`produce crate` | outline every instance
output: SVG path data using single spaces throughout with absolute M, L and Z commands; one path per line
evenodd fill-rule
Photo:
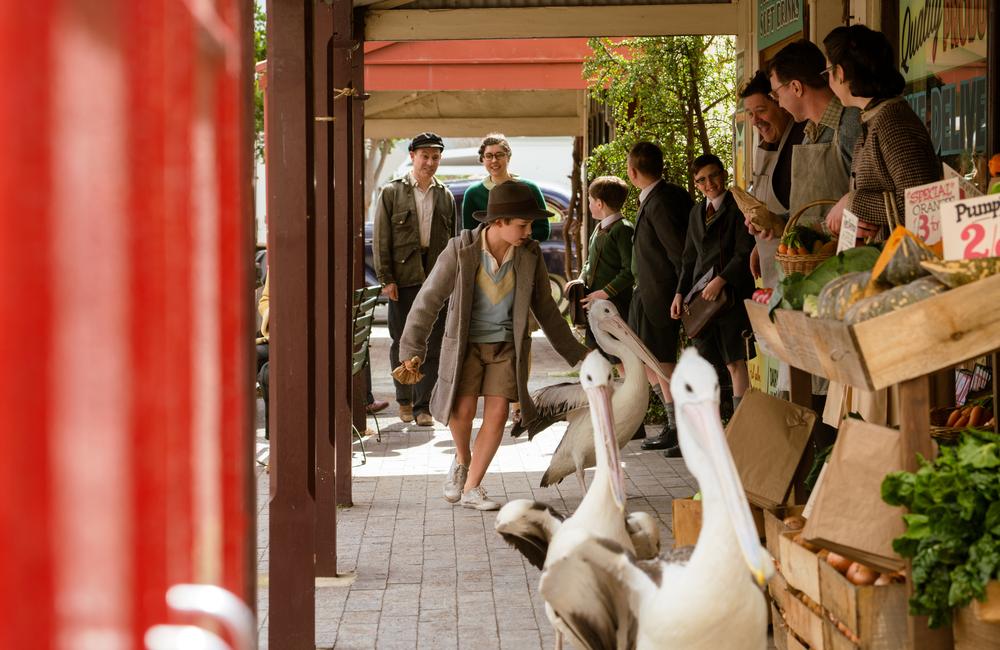
M 782 533 L 779 540 L 781 563 L 781 571 L 789 586 L 802 592 L 812 600 L 819 603 L 821 599 L 819 567 L 820 563 L 826 564 L 813 552 L 794 542 L 792 538 L 801 531 Z
M 702 517 L 702 502 L 691 499 L 673 499 L 671 503 L 672 513 L 672 525 L 675 548 L 696 544 L 700 533 Z
M 744 300 L 746 309 L 757 338 L 761 342 L 777 357 L 784 359 L 789 355 L 778 332 L 776 324 L 770 319 L 768 306 L 751 300 Z
M 976 617 L 972 604 L 963 608 L 955 610 L 953 620 L 954 650 L 983 650 L 991 648 L 1000 648 L 1000 624 L 981 621 Z
M 865 650 L 896 650 L 902 640 L 907 638 L 907 622 L 908 610 L 906 585 L 902 583 L 880 586 L 859 586 L 852 583 L 824 560 L 820 565 L 820 604 L 835 620 L 844 624 Z M 838 636 L 844 635 L 834 627 L 833 633 Z M 839 640 L 832 636 L 831 640 L 836 644 Z M 848 642 L 848 647 L 854 646 Z
M 784 620 L 792 632 L 808 645 L 806 646 L 813 650 L 829 650 L 833 648 L 829 640 L 833 637 L 828 629 L 829 624 L 822 614 L 813 609 L 820 607 L 814 602 L 808 605 L 797 597 L 793 596 L 787 599 L 787 608 L 783 610 Z
M 985 602 L 981 602 L 977 600 L 973 600 L 972 606 L 975 616 L 979 621 L 996 624 L 1000 624 L 1000 581 L 996 580 L 992 580 L 987 585 Z
M 766 341 L 776 338 L 783 342 L 783 347 L 771 351 L 785 362 L 814 374 L 869 390 L 879 389 L 919 377 L 1000 348 L 1000 275 L 995 275 L 931 297 L 911 305 L 851 326 L 835 320 L 813 319 L 798 311 L 780 310 L 775 311 L 777 336 L 771 329 L 771 323 L 764 324 L 760 311 L 748 307 L 755 333 Z
M 771 620 L 773 621 L 772 630 L 772 636 L 776 650 L 809 650 L 807 646 L 803 645 L 790 629 L 781 610 L 773 603 L 770 605 Z
M 763 514 L 765 535 L 765 544 L 767 549 L 776 561 L 781 565 L 780 538 L 782 533 L 788 532 L 788 527 L 784 525 L 783 520 L 790 515 L 800 515 L 805 507 L 797 505 L 781 507 L 773 510 L 765 510 Z

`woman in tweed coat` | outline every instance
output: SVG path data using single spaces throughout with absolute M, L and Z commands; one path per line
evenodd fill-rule
M 856 142 L 852 167 L 852 189 L 828 215 L 827 224 L 833 232 L 839 232 L 843 207 L 851 210 L 859 219 L 858 237 L 885 236 L 896 222 L 904 223 L 904 189 L 940 180 L 942 169 L 926 126 L 901 95 L 905 82 L 895 65 L 892 47 L 885 35 L 860 24 L 833 29 L 823 41 L 829 66 L 827 70 L 830 87 L 845 106 L 861 108 L 862 133 Z

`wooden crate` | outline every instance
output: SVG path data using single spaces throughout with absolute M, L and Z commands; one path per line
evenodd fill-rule
M 770 319 L 768 306 L 749 300 L 744 300 L 746 309 L 758 341 L 762 342 L 775 356 L 783 359 L 787 357 L 788 353 L 778 332 L 777 325 Z
M 675 499 L 671 502 L 672 512 L 672 523 L 675 548 L 696 544 L 700 532 L 702 519 L 702 502 L 691 499 Z
M 788 528 L 784 525 L 783 520 L 790 515 L 800 515 L 805 507 L 796 505 L 777 508 L 773 510 L 765 510 L 763 513 L 765 537 L 765 544 L 767 549 L 776 561 L 781 564 L 779 540 L 782 533 L 788 532 Z
M 906 585 L 901 583 L 877 587 L 854 585 L 825 561 L 820 563 L 820 605 L 837 620 L 845 624 L 858 639 L 865 650 L 897 650 L 907 637 L 907 622 L 908 610 Z M 832 625 L 834 635 L 843 636 Z
M 787 600 L 788 607 L 784 611 L 785 621 L 792 632 L 806 643 L 813 650 L 830 650 L 831 647 L 828 640 L 831 636 L 828 629 L 829 623 L 820 615 L 815 612 L 805 603 L 798 598 L 793 596 Z
M 787 608 L 787 602 L 790 597 L 788 585 L 783 575 L 780 571 L 776 571 L 768 583 L 767 593 L 773 604 L 783 611 Z
M 781 611 L 773 602 L 770 607 L 771 620 L 773 621 L 772 630 L 772 636 L 776 650 L 809 650 L 806 646 L 801 643 L 788 626 Z
M 789 364 L 817 375 L 870 390 L 880 389 L 928 374 L 1000 348 L 1000 274 L 946 292 L 853 326 L 832 320 L 813 319 L 798 311 L 776 310 L 776 335 L 761 319 L 759 313 L 751 319 L 755 332 L 765 340 L 779 338 L 784 347 L 774 350 L 776 356 Z M 892 345 L 886 345 L 886 336 L 892 336 Z
M 799 532 L 786 532 L 781 535 L 779 540 L 781 560 L 781 570 L 789 586 L 803 593 L 818 604 L 821 600 L 819 565 L 824 562 L 818 558 L 817 554 L 796 543 L 792 539 Z
M 972 605 L 974 616 L 980 621 L 988 623 L 1000 624 L 1000 581 L 996 580 L 992 580 L 987 585 L 985 602 L 980 602 L 974 599 Z
M 978 620 L 971 605 L 954 611 L 953 623 L 954 643 L 954 650 L 984 650 L 992 648 L 1000 648 L 1000 624 L 986 622 Z

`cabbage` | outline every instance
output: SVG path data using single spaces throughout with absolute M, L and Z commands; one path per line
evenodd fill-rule
M 847 273 L 872 270 L 880 253 L 878 248 L 871 246 L 861 246 L 844 251 L 825 260 L 807 275 L 797 272 L 784 277 L 774 291 L 771 303 L 772 309 L 779 306 L 788 309 L 802 310 L 807 296 L 817 296 L 825 285 L 832 280 Z

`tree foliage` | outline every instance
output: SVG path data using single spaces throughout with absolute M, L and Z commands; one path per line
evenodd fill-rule
M 617 41 L 595 37 L 588 42 L 593 54 L 584 62 L 584 71 L 592 97 L 607 106 L 613 127 L 612 142 L 597 146 L 588 160 L 588 174 L 592 178 L 606 173 L 626 178 L 626 153 L 633 143 L 642 140 L 655 141 L 664 151 L 665 178 L 686 188 L 693 194 L 694 186 L 688 169 L 695 158 L 705 152 L 716 153 L 728 168 L 732 158 L 732 118 L 736 105 L 735 78 L 735 46 L 733 37 L 707 36 L 633 37 Z M 633 191 L 628 208 L 634 211 L 637 192 Z
M 260 1 L 255 0 L 254 5 L 254 63 L 266 60 L 267 54 L 266 13 Z M 254 93 L 255 143 L 255 150 L 258 157 L 263 157 L 264 110 L 263 91 L 260 84 L 255 84 Z

